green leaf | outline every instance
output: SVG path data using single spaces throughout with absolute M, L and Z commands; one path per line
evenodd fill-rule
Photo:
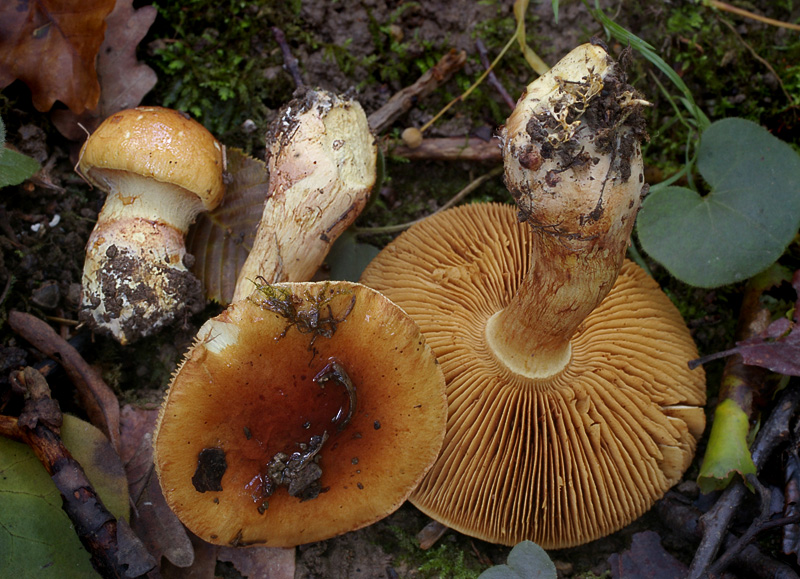
M 0 146 L 0 188 L 13 185 L 18 185 L 35 174 L 40 168 L 39 163 L 34 159 L 13 150 Z
M 0 566 L 4 577 L 97 577 L 89 558 L 62 507 L 61 496 L 45 469 L 27 445 L 0 437 Z M 98 449 L 104 444 L 110 446 L 100 431 L 77 418 L 65 415 L 62 430 L 62 437 L 68 449 L 83 466 L 94 487 L 106 505 L 117 517 L 128 515 L 127 484 L 121 464 L 113 451 L 111 456 Z
M 647 253 L 666 267 L 673 276 L 691 285 L 710 288 L 744 280 L 766 269 L 782 254 L 797 232 L 800 219 L 800 158 L 789 145 L 779 140 L 757 124 L 736 117 L 715 122 L 702 134 L 696 166 L 712 191 L 704 197 L 684 187 L 667 187 L 654 192 L 644 200 L 637 224 L 639 240 Z
M 545 551 L 536 543 L 529 541 L 522 541 L 515 546 L 508 555 L 507 564 L 494 566 L 480 574 L 479 579 L 555 579 L 557 575 L 555 566 Z
M 374 246 L 364 243 L 358 243 L 356 235 L 346 229 L 333 244 L 326 258 L 326 262 L 329 266 L 331 279 L 357 282 L 366 267 L 376 256 L 380 250 Z
M 747 415 L 732 399 L 725 399 L 717 406 L 708 444 L 698 478 L 698 484 L 703 494 L 726 488 L 737 472 L 743 477 L 747 474 L 755 474 L 756 470 L 749 449 L 747 441 L 749 430 L 749 423 Z

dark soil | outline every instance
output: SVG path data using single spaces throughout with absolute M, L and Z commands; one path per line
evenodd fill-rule
M 481 37 L 493 59 L 511 36 L 514 24 L 511 2 L 362 0 L 296 3 L 300 9 L 284 13 L 274 8 L 241 12 L 237 19 L 252 17 L 258 24 L 251 57 L 264 59 L 253 73 L 262 91 L 264 78 L 274 89 L 255 106 L 233 111 L 220 139 L 263 157 L 262 137 L 281 103 L 288 101 L 294 88 L 268 26 L 283 27 L 306 84 L 355 95 L 369 115 L 450 49 L 465 50 L 470 57 L 462 72 L 409 112 L 381 137 L 397 137 L 405 126 L 420 127 L 482 72 L 474 41 Z M 42 162 L 42 173 L 18 186 L 4 189 L 0 208 L 0 319 L 5 321 L 10 310 L 26 311 L 50 322 L 67 340 L 85 334 L 77 324 L 84 248 L 104 199 L 101 192 L 88 186 L 73 170 L 78 143 L 68 141 L 56 131 L 47 114 L 34 110 L 26 87 L 16 82 L 0 93 L 0 114 L 6 120 L 9 144 Z M 762 122 L 787 141 L 799 138 L 796 111 L 789 107 L 775 77 L 741 42 L 751 43 L 773 66 L 787 68 L 789 55 L 797 56 L 798 47 L 786 31 L 727 16 L 740 38 L 719 22 L 720 15 L 689 2 L 639 4 L 601 2 L 610 17 L 650 42 L 678 70 L 709 116 L 744 115 Z M 429 520 L 408 503 L 385 520 L 359 531 L 297 549 L 297 578 L 473 577 L 488 565 L 505 562 L 508 550 L 449 531 L 428 553 L 415 548 L 413 537 Z M 157 406 L 174 370 L 201 324 L 221 308 L 210 303 L 201 313 L 181 319 L 166 331 L 125 347 L 99 335 L 79 346 L 84 357 L 100 369 L 123 403 Z M 490 170 L 492 165 L 462 162 L 403 161 L 388 156 L 385 182 L 372 205 L 357 223 L 363 227 L 405 222 L 429 213 L 474 178 Z M 655 510 L 611 536 L 580 547 L 550 553 L 562 576 L 597 576 L 609 572 L 608 556 L 629 549 L 634 533 L 654 529 L 671 555 L 688 566 L 696 546 L 685 529 L 668 527 Z M 741 288 L 701 291 L 678 283 L 653 264 L 659 278 L 682 308 L 703 354 L 729 347 Z M 532 3 L 527 17 L 529 45 L 550 65 L 578 44 L 604 32 L 580 1 L 561 2 L 557 25 L 549 2 Z M 647 153 L 648 177 L 657 179 L 670 173 L 683 162 L 681 146 L 667 121 L 672 111 L 637 54 L 627 80 L 655 104 L 646 121 L 652 140 Z M 486 84 L 473 96 L 456 106 L 426 133 L 426 137 L 479 135 L 489 139 L 510 111 L 500 96 Z M 20 404 L 7 391 L 9 370 L 39 363 L 43 357 L 5 326 L 0 329 L 0 410 L 14 414 Z M 153 51 L 160 41 L 182 35 L 162 16 L 141 46 L 140 57 L 160 73 L 160 82 L 143 104 L 162 104 L 176 86 Z M 501 82 L 515 98 L 534 76 L 514 46 L 497 70 Z M 66 376 L 55 372 L 48 378 L 65 411 L 81 414 Z M 770 1 L 746 3 L 748 8 L 780 20 L 796 21 L 800 8 L 785 9 Z M 511 201 L 499 177 L 469 197 L 469 201 Z M 675 492 L 701 508 L 708 505 L 692 482 L 680 484 Z M 708 367 L 710 390 L 715 393 L 721 362 Z M 775 533 L 765 538 L 763 551 L 775 555 Z M 783 80 L 797 100 L 800 81 Z M 707 19 L 695 25 L 682 23 L 696 13 Z M 386 244 L 390 235 L 370 236 L 374 245 Z M 696 463 L 685 476 L 688 482 L 698 475 Z M 610 50 L 618 55 L 624 47 L 611 41 Z M 208 110 L 222 104 L 209 95 Z M 770 50 L 776 46 L 790 47 L 783 52 Z

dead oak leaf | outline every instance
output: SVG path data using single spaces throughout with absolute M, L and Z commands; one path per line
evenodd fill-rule
M 793 319 L 781 318 L 773 322 L 760 334 L 751 338 L 737 342 L 734 348 L 713 354 L 690 362 L 690 368 L 712 360 L 740 353 L 745 364 L 762 367 L 774 372 L 790 376 L 800 376 L 800 269 L 793 274 L 792 285 L 797 295 L 797 300 L 794 308 Z
M 153 466 L 152 436 L 158 416 L 158 409 L 144 409 L 126 405 L 121 409 L 120 426 L 121 447 L 120 455 L 127 474 L 130 494 L 134 505 L 131 521 L 131 526 L 151 554 L 159 561 L 163 555 L 177 567 L 188 567 L 193 564 L 195 553 L 185 529 L 175 514 L 171 511 L 164 498 Z
M 73 141 L 83 140 L 87 132 L 92 133 L 104 119 L 120 111 L 138 106 L 143 98 L 156 84 L 157 77 L 153 69 L 137 60 L 136 53 L 137 46 L 147 33 L 156 18 L 157 10 L 154 6 L 145 6 L 139 9 L 133 9 L 132 0 L 117 0 L 115 8 L 106 19 L 107 30 L 97 58 L 97 74 L 100 85 L 100 98 L 97 107 L 78 115 L 68 110 L 58 110 L 53 112 L 53 122 L 63 135 Z
M 95 60 L 104 37 L 106 26 L 105 19 L 114 7 L 115 0 L 82 0 L 78 3 L 71 0 L 8 0 L 0 3 L 0 90 L 18 78 L 31 89 L 33 105 L 40 111 L 49 111 L 56 100 L 60 100 L 77 114 L 96 107 L 100 96 L 100 88 L 95 69 Z

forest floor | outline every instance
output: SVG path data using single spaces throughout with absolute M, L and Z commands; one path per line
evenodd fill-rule
M 296 59 L 303 83 L 356 97 L 369 115 L 379 110 L 394 93 L 411 84 L 450 50 L 466 51 L 467 63 L 448 80 L 377 135 L 385 150 L 385 175 L 374 201 L 356 223 L 361 230 L 408 222 L 432 213 L 472 181 L 498 167 L 500 158 L 491 154 L 480 160 L 413 158 L 398 145 L 404 127 L 421 127 L 484 72 L 476 42 L 480 39 L 492 61 L 511 37 L 516 26 L 510 0 L 417 2 L 372 0 L 286 3 L 194 0 L 162 9 L 138 46 L 138 59 L 156 72 L 158 83 L 140 102 L 183 109 L 199 119 L 227 145 L 263 160 L 265 131 L 297 86 L 284 64 L 286 47 Z M 82 138 L 65 136 L 56 129 L 53 114 L 34 109 L 28 88 L 18 81 L 0 92 L 0 114 L 6 122 L 8 144 L 38 160 L 44 168 L 36 177 L 4 190 L 0 207 L 0 319 L 7 320 L 9 311 L 25 311 L 49 322 L 65 340 L 85 333 L 77 323 L 85 245 L 103 202 L 103 193 L 88 186 L 73 170 Z M 679 72 L 710 119 L 736 115 L 753 119 L 796 147 L 800 141 L 796 107 L 800 99 L 800 41 L 795 33 L 690 2 L 641 3 L 599 2 L 608 16 L 652 45 Z M 288 567 L 300 578 L 474 577 L 490 565 L 503 563 L 510 549 L 449 531 L 428 551 L 420 550 L 414 537 L 430 520 L 408 503 L 375 525 L 328 540 L 298 547 L 291 564 L 273 575 L 284 577 Z M 549 552 L 562 577 L 679 577 L 691 562 L 698 544 L 683 525 L 671 524 L 663 510 L 678 501 L 706 510 L 717 496 L 701 495 L 694 481 L 699 469 L 697 460 L 663 505 L 610 536 L 582 546 Z M 122 406 L 151 412 L 158 406 L 172 374 L 202 323 L 222 309 L 211 303 L 204 311 L 161 333 L 125 347 L 104 336 L 93 336 L 78 348 L 114 390 Z M 731 347 L 743 284 L 703 291 L 674 280 L 659 264 L 649 261 L 654 273 L 684 316 L 703 355 Z M 528 44 L 550 66 L 574 47 L 596 36 L 606 40 L 615 55 L 625 48 L 608 36 L 583 2 L 561 2 L 556 23 L 550 2 L 532 3 L 526 14 Z M 635 55 L 628 80 L 654 102 L 647 121 L 652 140 L 645 150 L 647 178 L 652 184 L 675 172 L 684 162 L 685 138 L 647 63 Z M 426 139 L 474 137 L 489 143 L 511 110 L 498 89 L 485 81 L 469 98 L 457 103 L 425 133 Z M 10 371 L 47 359 L 5 325 L 0 330 L 0 409 L 11 414 L 20 407 L 8 390 Z M 515 43 L 496 69 L 498 81 L 515 100 L 534 76 Z M 748 2 L 750 10 L 791 23 L 800 18 L 800 7 L 789 2 Z M 55 370 L 48 378 L 64 411 L 86 415 L 71 393 L 68 376 Z M 463 200 L 511 202 L 500 177 L 493 177 Z M 760 536 L 761 550 L 799 571 L 796 559 L 780 554 L 778 530 Z M 722 361 L 707 366 L 710 410 L 719 386 Z M 358 240 L 380 249 L 396 233 L 361 234 Z M 632 549 L 633 536 L 655 531 L 661 543 Z M 210 572 L 235 577 L 243 569 L 219 560 Z M 745 528 L 757 509 L 755 499 L 743 506 L 739 525 Z M 626 553 L 629 570 L 611 572 L 610 558 Z M 287 38 L 281 47 L 271 27 L 279 27 Z M 162 576 L 188 577 L 169 565 Z M 209 567 L 193 576 L 209 576 Z

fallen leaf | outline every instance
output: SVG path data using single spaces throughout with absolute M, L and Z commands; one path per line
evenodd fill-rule
M 762 367 L 774 372 L 790 376 L 800 376 L 800 269 L 794 273 L 792 284 L 798 297 L 793 314 L 793 321 L 786 318 L 781 318 L 771 323 L 764 332 L 752 338 L 737 342 L 734 348 L 713 354 L 690 362 L 690 368 L 694 367 L 712 360 L 732 355 L 737 353 L 741 355 L 745 364 Z
M 130 502 L 126 474 L 117 452 L 102 431 L 89 423 L 70 415 L 64 414 L 61 432 L 62 441 L 73 456 L 80 464 L 106 507 L 117 519 L 128 519 Z
M 79 114 L 66 110 L 58 110 L 53 112 L 53 122 L 59 131 L 67 138 L 75 141 L 82 140 L 86 135 L 86 131 L 93 132 L 104 119 L 120 111 L 138 106 L 143 98 L 155 85 L 157 81 L 156 73 L 148 66 L 138 61 L 136 55 L 137 46 L 147 33 L 157 15 L 157 9 L 153 6 L 146 6 L 136 10 L 132 6 L 132 0 L 117 0 L 115 8 L 106 19 L 107 30 L 97 58 L 97 74 L 100 85 L 100 98 L 97 107 Z
M 0 437 L 0 566 L 4 577 L 40 577 L 96 577 L 88 553 L 82 546 L 69 518 L 62 508 L 61 495 L 45 469 L 27 445 Z M 80 463 L 106 507 L 118 518 L 127 516 L 128 500 L 124 473 L 113 449 L 103 434 L 96 428 L 72 416 L 65 415 L 61 433 L 65 445 Z
M 78 3 L 68 0 L 19 0 L 0 3 L 0 90 L 15 80 L 21 80 L 30 88 L 34 105 L 38 111 L 49 111 L 56 100 L 60 100 L 76 114 L 96 107 L 100 96 L 100 88 L 95 69 L 95 61 L 106 30 L 105 18 L 113 9 L 115 0 L 83 0 Z
M 352 281 L 357 282 L 367 265 L 376 257 L 380 250 L 373 245 L 359 242 L 356 235 L 349 231 L 345 231 L 333 244 L 325 260 L 329 267 L 331 279 Z
M 195 256 L 192 272 L 203 282 L 207 298 L 226 306 L 232 298 L 238 276 L 253 244 L 256 231 L 262 215 L 270 181 L 268 171 L 264 162 L 251 158 L 238 149 L 227 149 L 227 167 L 231 176 L 222 205 L 212 212 L 201 214 L 188 232 L 186 244 L 188 252 Z
M 756 469 L 747 442 L 747 438 L 750 428 L 748 416 L 734 400 L 726 399 L 719 403 L 714 415 L 715 424 L 711 432 L 701 468 L 697 481 L 701 491 L 705 494 L 726 488 L 737 472 L 744 478 L 748 474 L 756 474 Z
M 186 567 L 192 565 L 194 558 L 194 550 L 184 527 L 168 506 L 163 496 L 153 467 L 152 435 L 158 415 L 158 409 L 147 410 L 127 405 L 122 409 L 120 419 L 121 457 L 127 473 L 130 492 L 135 509 L 131 518 L 131 526 L 153 556 L 158 561 L 164 556 L 177 567 Z
M 219 560 L 232 563 L 239 573 L 247 579 L 293 579 L 295 575 L 295 548 L 253 547 L 244 548 L 220 547 L 217 554 Z
M 184 567 L 178 567 L 166 560 L 162 563 L 161 570 L 161 575 L 162 579 L 215 579 L 216 575 L 217 551 L 219 547 L 203 540 L 190 532 L 188 532 L 194 552 L 194 559 L 191 565 Z
M 633 535 L 630 549 L 618 554 L 613 554 L 609 557 L 612 579 L 682 579 L 687 576 L 688 568 L 662 547 L 659 534 L 653 531 L 646 531 Z

